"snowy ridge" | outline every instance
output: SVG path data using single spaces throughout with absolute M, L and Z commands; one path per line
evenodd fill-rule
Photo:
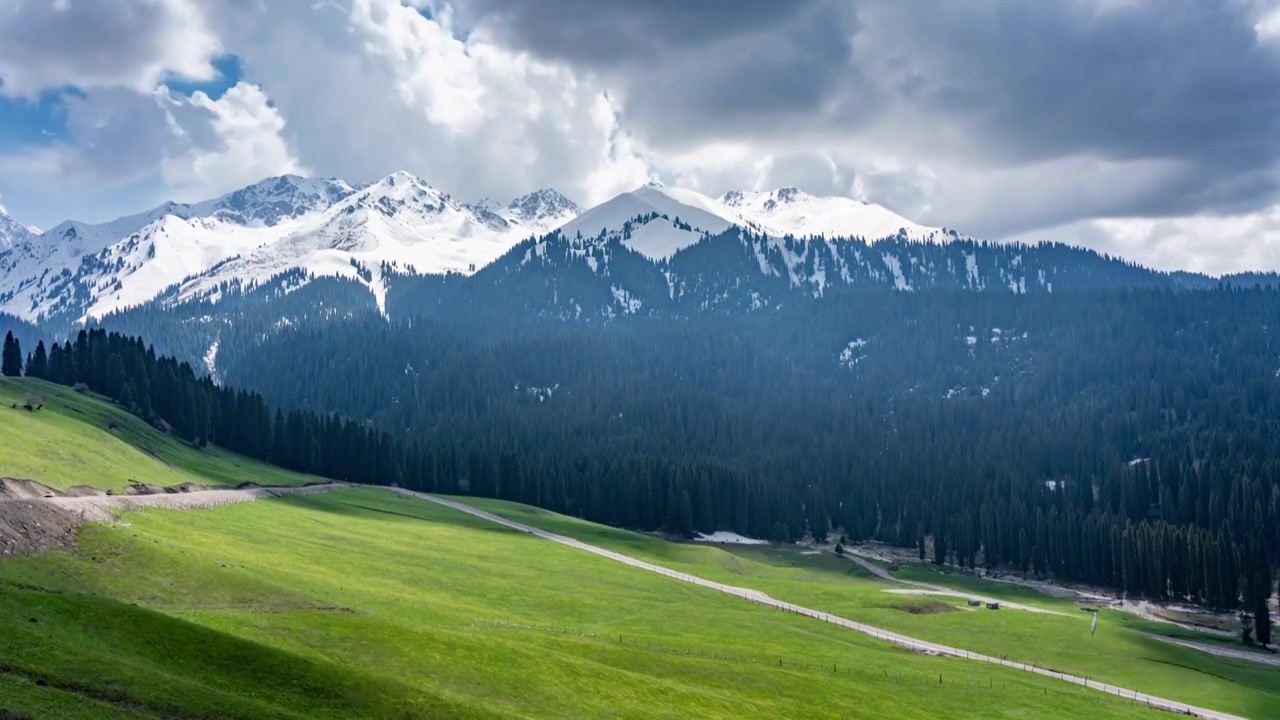
M 367 285 L 384 312 L 386 288 L 384 272 L 431 274 L 455 273 L 470 274 L 494 261 L 521 240 L 547 230 L 541 223 L 558 222 L 568 210 L 564 207 L 550 208 L 535 202 L 533 211 L 523 216 L 496 213 L 483 207 L 463 205 L 408 172 L 398 172 L 351 195 L 318 214 L 306 218 L 278 240 L 227 262 L 214 270 L 184 283 L 178 294 L 178 301 L 215 298 L 218 288 L 228 281 L 260 282 L 290 270 L 301 269 L 317 276 L 349 277 Z
M 380 277 L 384 266 L 401 272 L 469 274 L 495 259 L 519 241 L 562 224 L 577 214 L 577 206 L 553 189 L 531 193 L 498 210 L 461 204 L 408 173 L 400 172 L 359 189 L 343 181 L 286 176 L 271 178 L 212 200 L 194 204 L 167 203 L 149 211 L 98 225 L 68 221 L 40 235 L 14 233 L 16 240 L 0 247 L 0 310 L 25 318 L 56 317 L 85 320 L 151 301 L 174 285 L 180 286 L 168 302 L 217 298 L 222 283 L 250 286 L 292 269 L 315 275 L 357 278 L 369 287 L 381 304 L 386 288 Z
M 791 186 L 771 191 L 733 191 L 722 196 L 719 201 L 723 206 L 743 219 L 747 225 L 772 236 L 843 238 L 860 238 L 871 242 L 892 237 L 902 237 L 912 240 L 938 242 L 956 238 L 955 234 L 945 229 L 917 224 L 881 206 L 844 197 L 820 197 L 809 195 Z
M 669 189 L 659 183 L 652 182 L 635 190 L 621 194 L 585 212 L 560 228 L 561 235 L 571 240 L 616 240 L 652 260 L 664 260 L 701 240 L 705 234 L 718 234 L 735 224 L 735 220 L 717 206 L 716 202 L 693 191 Z
M 21 243 L 40 233 L 38 229 L 20 224 L 10 216 L 6 208 L 0 204 L 0 252 L 17 243 Z
M 731 192 L 718 199 L 652 182 L 584 211 L 554 189 L 537 190 L 503 205 L 489 200 L 465 204 L 404 171 L 360 187 L 338 180 L 286 176 L 271 178 L 211 200 L 192 204 L 170 203 L 100 225 L 68 221 L 38 236 L 0 212 L 0 310 L 22 318 L 84 321 L 160 299 L 169 306 L 196 300 L 218 301 L 226 288 L 253 288 L 286 274 L 299 286 L 317 277 L 344 277 L 365 285 L 384 312 L 388 283 L 400 275 L 474 274 L 525 240 L 560 231 L 542 242 L 560 243 L 565 258 L 585 265 L 593 276 L 607 277 L 616 254 L 608 248 L 620 246 L 661 267 L 669 302 L 704 281 L 687 276 L 678 259 L 706 241 L 740 227 L 739 241 L 752 257 L 751 272 L 819 297 L 835 287 L 871 280 L 905 291 L 928 286 L 938 269 L 917 266 L 918 259 L 897 249 L 863 253 L 868 244 L 885 241 L 936 242 L 967 239 L 951 231 L 916 224 L 880 206 L 840 197 L 815 197 L 790 187 L 766 192 Z M 1017 292 L 1050 284 L 1042 267 L 1030 276 L 1019 266 L 978 267 L 972 258 L 961 268 L 971 289 L 1002 286 Z M 620 285 L 609 293 L 614 311 L 626 314 L 649 311 L 653 302 Z M 544 244 L 526 250 L 523 264 L 546 255 Z M 753 307 L 763 307 L 767 293 L 753 290 Z M 712 305 L 723 302 L 723 292 L 704 301 Z
M 917 224 L 881 206 L 843 197 L 816 197 L 790 187 L 769 191 L 732 191 L 716 200 L 689 189 L 669 188 L 656 181 L 616 197 L 585 212 L 561 228 L 562 235 L 574 242 L 592 241 L 599 242 L 619 241 L 653 261 L 665 261 L 710 235 L 718 234 L 735 225 L 769 237 L 774 248 L 791 258 L 787 267 L 795 266 L 796 256 L 780 241 L 784 238 L 837 240 L 860 239 L 872 243 L 889 238 L 922 242 L 947 242 L 965 238 L 954 231 Z M 771 272 L 762 259 L 761 271 Z

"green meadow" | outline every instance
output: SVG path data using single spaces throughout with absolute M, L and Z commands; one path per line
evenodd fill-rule
M 968 608 L 965 598 L 929 595 L 917 596 L 884 592 L 902 587 L 875 578 L 835 555 L 807 555 L 798 549 L 753 545 L 712 545 L 669 542 L 652 536 L 605 527 L 531 507 L 490 499 L 456 498 L 506 518 L 551 531 L 709 579 L 763 591 L 774 597 L 931 641 L 1092 678 L 1163 697 L 1253 718 L 1280 718 L 1280 670 L 1267 665 L 1215 656 L 1146 636 L 1144 632 L 1211 642 L 1210 636 L 1197 635 L 1168 624 L 1148 621 L 1115 610 L 1100 612 L 1098 632 L 1090 636 L 1090 616 L 1070 600 L 1058 599 L 1024 586 L 966 576 L 939 573 L 923 567 L 903 566 L 898 572 L 905 579 L 940 585 L 1054 611 L 1061 614 L 1039 614 L 1006 608 L 996 611 Z
M 188 482 L 232 487 L 248 479 L 265 485 L 299 485 L 320 479 L 291 472 L 212 447 L 198 450 L 158 430 L 105 399 L 41 380 L 0 377 L 0 476 L 34 480 L 59 490 L 79 485 L 119 491 L 125 489 L 131 480 L 165 486 Z M 45 405 L 35 412 L 22 409 L 29 398 Z
M 152 510 L 125 515 L 125 523 L 90 526 L 73 549 L 0 561 L 0 626 L 14 630 L 0 637 L 0 708 L 37 717 L 67 709 L 66 717 L 635 717 L 886 717 L 1021 718 L 1128 717 L 1148 712 L 1124 701 L 1022 673 L 960 660 L 921 656 L 844 630 L 628 567 L 428 503 L 375 489 L 352 489 L 199 511 Z

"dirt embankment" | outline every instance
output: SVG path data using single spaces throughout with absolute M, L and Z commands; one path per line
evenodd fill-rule
M 108 522 L 116 519 L 121 511 L 150 507 L 174 509 L 199 509 L 286 495 L 323 492 L 344 485 L 339 483 L 269 488 L 248 484 L 236 489 L 210 490 L 194 482 L 166 487 L 134 484 L 123 494 L 107 494 L 87 486 L 76 486 L 63 494 L 38 482 L 0 477 L 0 556 L 36 553 L 72 544 L 80 527 L 87 522 L 96 521 Z

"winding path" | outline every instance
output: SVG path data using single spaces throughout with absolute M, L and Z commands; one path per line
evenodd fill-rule
M 775 599 L 760 591 L 723 584 L 649 563 L 577 540 L 509 520 L 468 505 L 428 494 L 396 489 L 398 493 L 427 500 L 513 529 L 610 559 L 634 567 L 657 573 L 674 579 L 731 594 L 766 606 L 823 621 L 921 652 L 989 663 L 1041 675 L 1143 703 L 1153 708 L 1208 720 L 1246 720 L 1239 716 L 1194 706 L 1077 676 L 1048 669 L 916 639 L 837 616 Z

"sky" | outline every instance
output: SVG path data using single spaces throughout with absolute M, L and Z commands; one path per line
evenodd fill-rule
M 0 0 L 0 201 L 18 221 L 47 228 L 67 218 L 99 222 L 160 204 L 211 198 L 272 175 L 293 173 L 366 182 L 403 169 L 462 199 L 508 198 L 552 186 L 581 204 L 592 205 L 654 178 L 716 196 L 730 190 L 795 186 L 812 194 L 843 195 L 884 205 L 912 219 L 989 240 L 1058 241 L 1084 245 L 1159 268 L 1220 273 L 1280 267 L 1280 0 L 788 0 Z

